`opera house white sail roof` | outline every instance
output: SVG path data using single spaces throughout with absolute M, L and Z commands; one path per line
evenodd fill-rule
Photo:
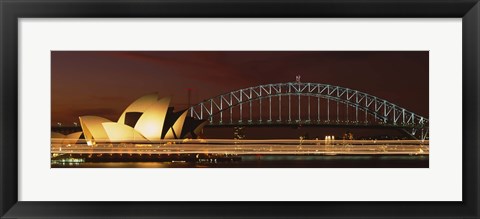
M 57 133 L 52 133 L 52 138 L 61 139 L 56 142 L 65 142 L 74 143 L 83 135 L 88 145 L 94 146 L 99 142 L 154 142 L 163 139 L 178 139 L 187 137 L 196 138 L 207 122 L 202 120 L 196 120 L 187 116 L 188 110 L 174 112 L 173 107 L 169 107 L 171 97 L 159 98 L 157 93 L 140 97 L 128 106 L 121 115 L 117 122 L 114 122 L 102 117 L 88 115 L 79 117 L 82 132 L 72 134 L 67 136 Z

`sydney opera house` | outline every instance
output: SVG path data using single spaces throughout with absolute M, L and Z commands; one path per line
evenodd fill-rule
M 124 142 L 133 143 L 151 143 L 165 139 L 197 138 L 208 121 L 203 120 L 197 120 L 188 116 L 188 110 L 174 111 L 174 108 L 169 106 L 171 97 L 159 98 L 157 93 L 144 96 L 131 103 L 124 111 L 116 122 L 97 116 L 90 115 L 84 116 L 80 116 L 79 119 L 82 131 L 64 135 L 56 132 L 52 132 L 52 143 L 61 144 L 76 144 L 80 139 L 84 139 L 89 146 L 94 146 L 100 143 L 120 143 Z

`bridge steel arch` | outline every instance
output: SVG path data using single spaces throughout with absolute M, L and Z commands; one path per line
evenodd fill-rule
M 405 130 L 414 138 L 428 139 L 428 118 L 419 115 L 384 99 L 357 90 L 326 84 L 314 83 L 288 82 L 286 83 L 268 84 L 245 88 L 222 94 L 190 107 L 190 116 L 197 119 L 209 120 L 211 126 L 232 125 L 244 126 L 263 125 L 336 125 L 369 126 L 378 126 L 399 128 Z M 293 118 L 292 105 L 297 111 L 297 118 Z M 233 108 L 239 108 L 234 120 Z M 301 97 L 307 97 L 306 103 L 301 104 Z M 345 112 L 340 120 L 340 107 Z M 272 109 L 277 109 L 277 115 L 273 115 Z M 321 112 L 321 107 L 325 108 L 327 112 Z M 292 98 L 299 100 L 292 104 Z M 257 110 L 252 106 L 255 102 Z M 350 110 L 354 115 L 349 115 Z M 271 99 L 276 100 L 274 104 Z M 316 109 L 314 113 L 311 108 Z

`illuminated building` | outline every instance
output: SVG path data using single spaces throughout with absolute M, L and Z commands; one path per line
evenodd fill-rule
M 72 137 L 79 138 L 82 133 L 88 145 L 93 146 L 100 142 L 124 142 L 145 143 L 159 141 L 162 139 L 171 139 L 196 138 L 208 121 L 203 120 L 197 120 L 187 116 L 188 111 L 186 110 L 175 112 L 173 107 L 169 107 L 170 101 L 169 97 L 158 99 L 158 94 L 149 94 L 138 99 L 128 106 L 121 115 L 117 122 L 114 122 L 104 118 L 96 116 L 79 116 L 82 132 Z M 57 133 L 52 133 L 52 138 L 56 137 L 60 139 L 66 139 L 62 136 Z

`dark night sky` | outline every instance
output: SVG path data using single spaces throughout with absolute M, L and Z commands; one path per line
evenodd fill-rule
M 174 52 L 170 51 L 148 52 L 100 52 L 52 51 L 52 123 L 61 122 L 66 125 L 78 121 L 78 115 L 97 115 L 116 121 L 124 109 L 137 98 L 149 93 L 157 92 L 162 96 L 172 95 L 172 104 L 177 109 L 185 108 L 187 104 L 187 89 L 192 88 L 192 104 L 219 94 L 247 87 L 271 83 L 294 81 L 297 74 L 302 75 L 302 82 L 315 82 L 341 86 L 362 91 L 385 99 L 428 118 L 428 83 L 429 61 L 428 52 L 316 52 L 303 51 L 299 52 Z

